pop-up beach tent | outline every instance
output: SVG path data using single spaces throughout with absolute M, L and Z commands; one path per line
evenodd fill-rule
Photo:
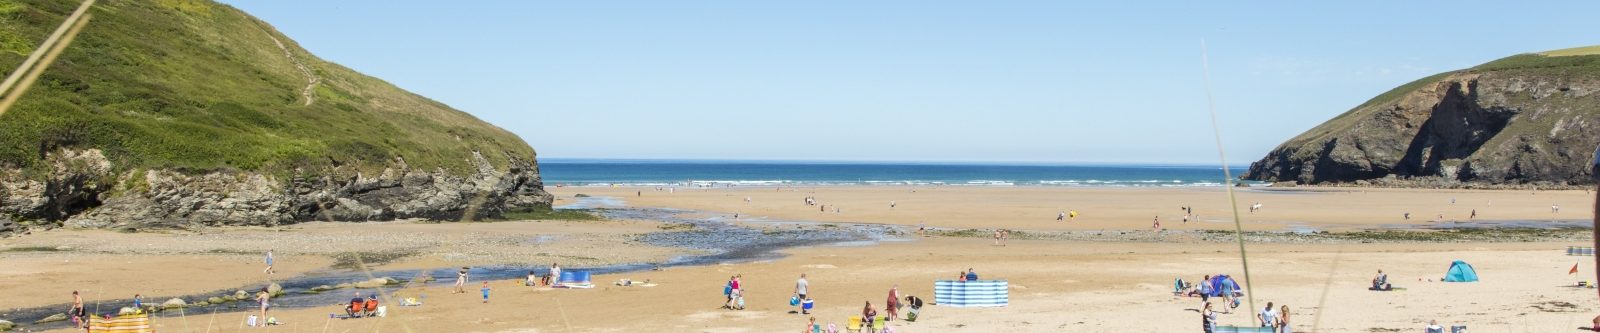
M 1214 275 L 1211 280 L 1202 282 L 1211 285 L 1210 293 L 1206 296 L 1217 297 L 1223 297 L 1225 291 L 1232 291 L 1237 293 L 1241 290 L 1235 280 L 1227 275 Z
M 1446 282 L 1477 282 L 1479 279 L 1475 269 L 1469 264 L 1461 260 L 1457 260 L 1452 263 L 1443 280 Z

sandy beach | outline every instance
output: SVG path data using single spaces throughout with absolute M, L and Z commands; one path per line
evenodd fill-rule
M 403 288 L 385 296 L 385 305 L 401 297 L 427 296 L 423 307 L 391 307 L 388 318 L 330 320 L 338 305 L 274 309 L 271 313 L 286 325 L 258 329 L 238 327 L 245 313 L 229 312 L 156 319 L 164 332 L 357 332 L 395 330 L 418 332 L 774 332 L 799 330 L 807 320 L 786 303 L 800 274 L 808 274 L 819 322 L 840 325 L 869 301 L 881 309 L 890 286 L 933 302 L 932 283 L 972 267 L 985 278 L 1010 281 L 1010 306 L 999 308 L 953 308 L 929 305 L 916 323 L 890 322 L 897 332 L 1199 331 L 1198 298 L 1172 296 L 1172 279 L 1198 280 L 1202 274 L 1229 274 L 1244 282 L 1237 243 L 1202 241 L 1014 240 L 1002 247 L 985 237 L 905 237 L 887 241 L 790 248 L 781 259 L 679 267 L 595 276 L 596 289 L 576 290 L 524 287 L 516 280 L 491 281 L 492 300 L 482 304 L 475 280 L 467 294 L 453 294 L 441 283 Z M 1271 302 L 1290 307 L 1296 332 L 1366 332 L 1419 331 L 1430 320 L 1485 331 L 1569 331 L 1586 323 L 1596 313 L 1595 290 L 1570 287 L 1594 271 L 1592 258 L 1565 256 L 1565 247 L 1585 242 L 1378 242 L 1367 244 L 1249 243 L 1251 295 L 1257 308 Z M 4 251 L 0 258 L 52 282 L 35 286 L 8 269 L 0 293 L 8 308 L 63 304 L 71 289 L 107 290 L 114 286 L 140 285 L 182 295 L 260 284 L 259 255 L 194 253 L 229 244 L 249 253 L 268 245 L 240 241 L 268 233 L 276 243 L 351 233 L 430 238 L 471 239 L 501 235 L 568 235 L 542 249 L 496 246 L 517 260 L 444 244 L 383 265 L 410 268 L 547 262 L 540 254 L 605 258 L 568 267 L 625 262 L 658 262 L 688 251 L 627 242 L 627 235 L 664 231 L 660 224 L 643 221 L 571 222 L 312 224 L 275 229 L 225 229 L 200 233 L 229 240 L 208 244 L 189 234 L 137 234 L 60 230 L 2 241 L 8 249 L 74 242 L 68 251 Z M 854 187 L 691 189 L 658 192 L 653 188 L 556 188 L 557 205 L 574 203 L 576 194 L 610 197 L 625 206 L 688 209 L 716 216 L 740 213 L 742 224 L 757 228 L 782 220 L 929 226 L 943 228 L 1007 228 L 1021 231 L 1100 230 L 1148 231 L 1151 217 L 1161 214 L 1164 228 L 1227 229 L 1225 199 L 1217 188 L 1154 189 L 858 186 Z M 1241 209 L 1250 230 L 1277 230 L 1305 226 L 1334 231 L 1436 224 L 1418 212 L 1435 210 L 1465 221 L 1471 208 L 1485 221 L 1529 221 L 1588 218 L 1583 191 L 1441 191 L 1339 188 L 1240 192 Z M 289 251 L 279 275 L 335 270 L 336 254 L 358 248 L 308 240 L 327 249 Z M 741 311 L 720 310 L 722 284 L 732 275 L 744 275 L 748 308 Z M 1473 263 L 1483 280 L 1475 283 L 1437 283 L 1453 259 Z M 163 241 L 193 249 L 125 255 L 102 253 L 118 245 Z M 1379 268 L 1403 291 L 1373 292 L 1364 288 Z M 1220 318 L 1224 325 L 1253 325 L 1246 305 Z M 1179 207 L 1191 204 L 1204 222 L 1182 223 Z M 87 265 L 120 267 L 119 284 Z M 842 211 L 825 213 L 802 202 L 807 195 Z M 1065 208 L 1081 213 L 1075 222 L 1055 222 L 1055 214 Z M 616 287 L 610 283 L 623 278 L 653 283 L 650 287 Z M 1263 211 L 1251 216 L 1243 206 L 1260 200 Z M 405 246 L 382 245 L 370 249 L 396 252 Z M 1409 223 L 1395 212 L 1415 209 Z M 1561 213 L 1550 212 L 1552 202 L 1563 207 Z M 56 264 L 70 256 L 73 265 Z M 1578 263 L 1579 275 L 1567 274 Z

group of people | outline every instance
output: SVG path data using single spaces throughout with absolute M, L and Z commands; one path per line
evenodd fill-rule
M 908 321 L 915 321 L 924 303 L 921 298 L 909 295 L 902 295 L 898 289 L 898 285 L 893 285 L 889 291 L 883 309 L 882 318 L 886 321 L 904 320 Z M 803 272 L 796 281 L 795 292 L 790 305 L 800 305 L 801 309 L 798 314 L 809 315 L 813 305 L 812 290 L 805 274 Z M 861 311 L 861 318 L 868 325 L 880 315 L 879 310 L 870 301 L 866 301 Z M 832 331 L 836 326 L 829 324 L 829 330 L 824 330 L 815 317 L 811 317 L 802 332 L 806 333 Z M 739 274 L 730 279 L 729 289 L 734 295 L 738 293 Z M 904 308 L 910 308 L 906 316 L 902 318 L 899 311 Z M 976 280 L 976 274 L 969 272 Z
M 552 263 L 548 269 L 547 275 L 542 276 L 538 276 L 535 271 L 530 270 L 527 275 L 524 285 L 527 286 L 553 286 L 560 282 L 561 268 L 558 263 Z
M 1012 232 L 1008 229 L 997 229 L 993 232 L 994 244 L 996 246 L 1005 246 L 1009 240 Z
M 978 280 L 978 276 L 973 268 L 969 268 L 967 271 L 963 272 L 958 271 L 958 274 L 956 280 L 957 282 L 961 282 L 974 281 Z
M 363 299 L 360 292 L 356 292 L 354 297 L 350 300 L 349 304 L 345 308 L 348 318 L 359 318 L 379 316 L 378 307 L 379 303 L 377 294 L 373 293 L 367 298 Z
M 1273 302 L 1268 302 L 1266 306 L 1256 315 L 1256 320 L 1260 327 L 1271 329 L 1274 333 L 1291 333 L 1290 311 L 1288 305 L 1282 305 L 1275 308 Z M 1211 333 L 1216 331 L 1218 317 L 1218 313 L 1212 309 L 1213 307 L 1212 303 L 1208 301 L 1203 303 L 1201 311 L 1203 331 L 1207 333 Z
M 1075 219 L 1078 214 L 1075 210 L 1066 210 L 1058 212 L 1057 218 L 1055 220 L 1059 222 L 1064 221 L 1071 221 L 1075 220 Z

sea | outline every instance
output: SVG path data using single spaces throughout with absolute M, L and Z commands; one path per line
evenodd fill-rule
M 1157 187 L 1223 186 L 1225 177 L 1220 165 L 1101 164 L 987 163 L 921 162 L 845 162 L 785 161 L 573 159 L 541 159 L 539 166 L 544 182 L 550 186 L 665 186 L 688 187 L 850 185 L 1000 186 Z M 1228 166 L 1232 176 L 1237 177 L 1245 171 L 1245 166 Z M 1236 181 L 1248 185 L 1261 185 L 1260 181 Z

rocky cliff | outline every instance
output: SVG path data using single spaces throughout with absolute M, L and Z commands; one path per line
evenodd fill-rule
M 311 220 L 356 221 L 422 218 L 445 220 L 490 217 L 512 210 L 549 208 L 552 197 L 543 190 L 534 150 L 515 135 L 460 111 L 316 57 L 268 25 L 236 9 L 206 0 L 103 0 L 91 10 L 93 18 L 71 46 L 14 108 L 0 117 L 0 235 L 32 228 L 68 227 L 137 229 L 235 225 L 277 225 Z M 70 0 L 12 0 L 0 4 L 0 68 L 15 68 L 78 3 Z
M 1381 95 L 1278 146 L 1265 157 L 1251 165 L 1244 178 L 1267 181 L 1293 181 L 1306 184 L 1333 183 L 1361 183 L 1422 186 L 1481 186 L 1526 185 L 1555 186 L 1590 183 L 1588 167 L 1600 135 L 1600 46 L 1512 56 L 1467 69 L 1443 73 L 1403 85 Z

